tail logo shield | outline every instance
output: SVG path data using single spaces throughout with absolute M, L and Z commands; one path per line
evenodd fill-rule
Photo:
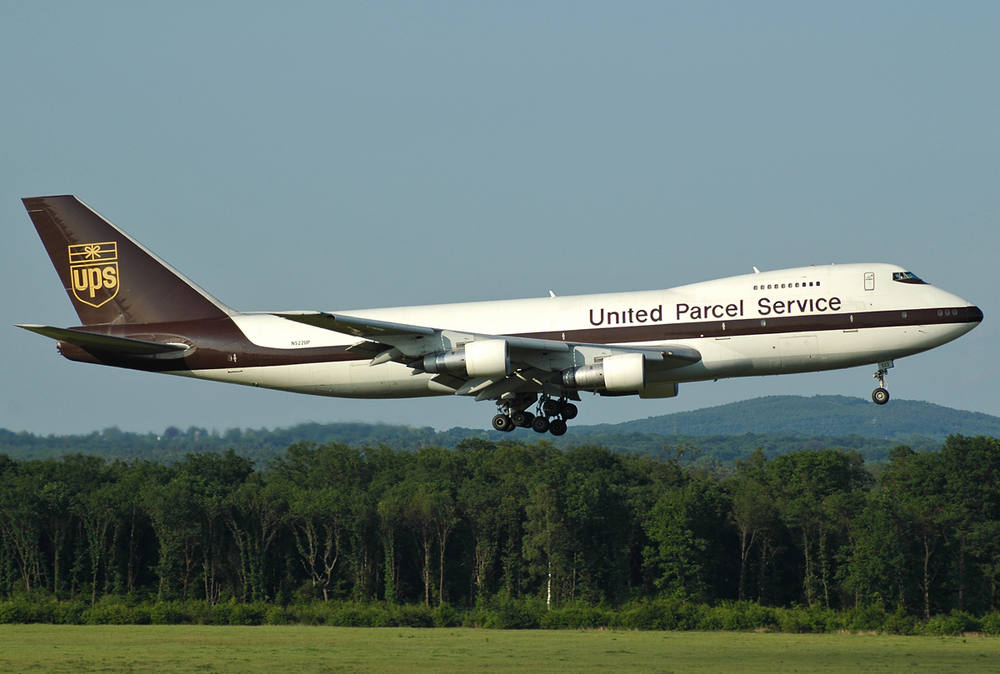
M 101 307 L 116 296 L 120 285 L 117 248 L 117 241 L 87 244 L 77 244 L 68 246 L 71 284 L 74 297 L 81 302 L 95 308 Z

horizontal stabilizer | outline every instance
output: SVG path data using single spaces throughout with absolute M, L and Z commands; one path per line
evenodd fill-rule
M 16 325 L 19 327 L 56 340 L 69 343 L 84 349 L 135 355 L 153 355 L 184 351 L 188 349 L 188 345 L 172 343 L 160 343 L 136 339 L 110 336 L 86 332 L 78 330 L 36 325 Z

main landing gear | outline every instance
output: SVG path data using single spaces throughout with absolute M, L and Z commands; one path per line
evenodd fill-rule
M 493 428 L 498 431 L 507 432 L 513 431 L 515 427 L 531 428 L 538 433 L 544 433 L 548 432 L 559 437 L 567 432 L 567 421 L 576 417 L 578 413 L 578 407 L 564 398 L 556 400 L 543 395 L 537 406 L 535 415 L 525 409 L 519 410 L 512 410 L 508 403 L 498 402 L 498 413 L 492 420 Z
M 879 387 L 874 390 L 872 394 L 872 400 L 879 405 L 884 405 L 889 401 L 890 395 L 886 387 L 886 383 L 888 368 L 893 366 L 891 363 L 880 363 L 879 370 L 872 376 L 879 381 Z

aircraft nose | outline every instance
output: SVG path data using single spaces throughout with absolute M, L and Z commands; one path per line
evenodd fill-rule
M 979 307 L 974 305 L 970 305 L 967 309 L 969 322 L 979 323 L 983 320 L 984 316 L 983 312 Z

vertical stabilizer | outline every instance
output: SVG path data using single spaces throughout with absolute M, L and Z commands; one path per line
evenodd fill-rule
M 234 312 L 194 284 L 74 196 L 29 197 L 22 200 L 81 322 L 85 325 L 120 323 L 162 323 L 224 317 Z

